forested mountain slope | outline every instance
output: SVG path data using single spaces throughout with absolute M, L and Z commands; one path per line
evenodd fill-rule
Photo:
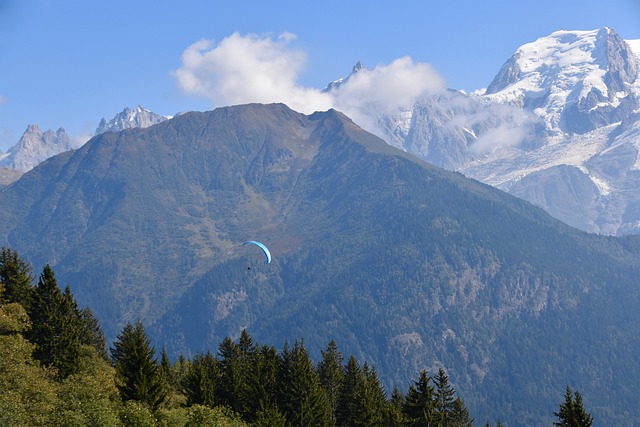
M 569 228 L 534 206 L 480 183 L 430 165 L 386 144 L 334 110 L 304 116 L 280 104 L 227 107 L 204 113 L 188 113 L 148 128 L 101 134 L 77 150 L 51 158 L 0 191 L 0 244 L 16 249 L 38 268 L 48 261 L 55 269 L 60 283 L 70 285 L 81 304 L 91 307 L 111 340 L 124 322 L 141 319 L 149 328 L 155 342 L 175 356 L 211 349 L 225 336 L 237 337 L 244 327 L 261 342 L 282 342 L 300 337 L 315 356 L 334 337 L 344 352 L 371 363 L 388 386 L 406 386 L 419 369 L 443 367 L 479 423 L 493 417 L 513 425 L 533 425 L 550 416 L 567 383 L 580 390 L 599 423 L 613 425 L 639 422 L 634 391 L 640 375 L 637 359 L 640 324 L 639 304 L 640 242 L 637 237 L 616 238 L 591 235 Z M 256 239 L 268 245 L 274 260 L 267 265 L 262 254 L 241 243 Z

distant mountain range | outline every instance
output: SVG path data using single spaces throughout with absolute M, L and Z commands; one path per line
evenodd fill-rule
M 378 134 L 391 144 L 440 167 L 460 172 L 536 204 L 566 223 L 583 230 L 608 235 L 640 233 L 640 123 L 640 40 L 626 42 L 608 27 L 592 31 L 559 31 L 521 47 L 509 58 L 485 91 L 472 94 L 451 90 L 425 97 L 413 105 L 391 114 L 371 112 L 378 126 Z M 0 155 L 0 167 L 26 171 L 49 156 L 71 148 L 64 130 L 44 132 L 30 126 L 20 142 L 5 155 Z M 133 110 L 126 109 L 109 122 L 103 118 L 95 133 L 152 125 L 168 119 L 139 107 Z M 325 90 L 334 90 L 366 67 L 358 62 L 348 77 L 330 83 Z M 4 172 L 5 178 L 0 183 L 15 179 L 16 175 Z
M 640 234 L 640 40 L 624 41 L 609 27 L 593 31 L 559 31 L 523 46 L 506 62 L 485 92 L 471 94 L 450 91 L 423 98 L 412 107 L 390 114 L 380 114 L 377 119 L 381 135 L 392 144 L 429 162 L 490 184 L 542 207 L 557 218 L 577 228 L 601 234 Z
M 111 341 L 126 321 L 143 320 L 157 349 L 164 346 L 172 357 L 216 349 L 223 337 L 236 338 L 244 328 L 259 342 L 279 346 L 300 338 L 315 358 L 333 337 L 345 356 L 353 355 L 375 367 L 389 391 L 395 383 L 404 390 L 421 369 L 443 367 L 478 423 L 502 421 L 506 425 L 550 425 L 567 384 L 581 392 L 599 425 L 637 425 L 640 421 L 637 405 L 637 384 L 640 379 L 637 351 L 640 346 L 640 235 L 615 238 L 584 233 L 555 220 L 539 208 L 482 183 L 431 165 L 386 143 L 335 111 L 302 115 L 281 104 L 240 106 L 184 114 L 154 126 L 100 134 L 78 149 L 51 157 L 0 192 L 0 246 L 10 246 L 38 269 L 50 262 L 61 285 L 69 285 L 82 306 L 89 305 Z M 248 240 L 260 240 L 270 248 L 273 262 L 266 264 L 261 250 L 241 244 Z
M 16 145 L 10 148 L 7 153 L 0 154 L 0 187 L 7 184 L 21 175 L 2 171 L 8 169 L 23 172 L 27 172 L 43 161 L 57 154 L 77 148 L 87 141 L 73 144 L 65 130 L 61 128 L 56 131 L 48 130 L 43 132 L 37 125 L 30 125 L 26 130 Z M 103 118 L 95 131 L 95 135 L 110 131 L 114 132 L 131 128 L 144 128 L 161 122 L 171 117 L 156 114 L 138 105 L 133 111 L 127 107 L 108 122 Z

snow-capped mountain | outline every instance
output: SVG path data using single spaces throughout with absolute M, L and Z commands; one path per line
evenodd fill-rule
M 18 170 L 24 172 L 29 171 L 39 163 L 54 155 L 74 148 L 68 136 L 63 128 L 58 129 L 57 131 L 49 130 L 43 132 L 37 125 L 29 125 L 17 144 L 10 148 L 7 153 L 0 156 L 0 167 Z
M 620 121 L 638 108 L 638 98 L 633 86 L 638 73 L 638 64 L 631 47 L 612 30 L 607 27 L 596 31 L 559 31 L 523 46 L 510 58 L 487 89 L 486 96 L 497 102 L 514 104 L 531 111 L 543 118 L 548 129 L 567 133 L 583 133 Z
M 455 170 L 523 198 L 546 209 L 551 214 L 569 224 L 588 231 L 606 234 L 640 233 L 640 41 L 625 41 L 609 28 L 590 31 L 558 31 L 521 47 L 507 61 L 484 93 L 470 95 L 456 90 L 423 98 L 410 109 L 377 116 L 378 129 L 390 143 L 444 168 Z
M 119 131 L 131 128 L 145 128 L 162 122 L 172 117 L 159 115 L 148 110 L 139 105 L 139 106 L 132 110 L 127 107 L 123 111 L 119 113 L 111 120 L 108 123 L 105 118 L 102 118 L 95 132 L 95 136 L 109 131 Z

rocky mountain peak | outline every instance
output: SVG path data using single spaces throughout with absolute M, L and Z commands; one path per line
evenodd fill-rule
M 499 72 L 491 83 L 487 88 L 485 94 L 493 94 L 498 92 L 517 82 L 520 77 L 521 73 L 518 62 L 522 54 L 518 51 L 513 56 L 509 58 L 501 68 Z
M 606 65 L 605 83 L 612 92 L 623 91 L 627 90 L 627 85 L 632 84 L 636 79 L 638 75 L 638 70 L 637 59 L 630 47 L 619 35 L 612 30 L 604 27 L 599 33 L 597 37 L 602 47 L 600 51 L 605 58 L 604 65 Z
M 367 68 L 359 61 L 352 67 L 351 73 L 347 76 L 343 78 L 330 82 L 327 86 L 322 92 L 329 92 L 339 87 L 347 82 L 352 76 L 363 70 Z
M 581 134 L 621 120 L 639 106 L 631 84 L 636 80 L 638 72 L 637 60 L 628 44 L 611 29 L 605 28 L 588 31 L 573 31 L 561 30 L 522 46 L 505 64 L 487 89 L 486 94 L 493 101 L 515 105 L 537 113 L 547 124 L 548 128 L 557 131 Z
M 28 126 L 26 130 L 17 144 L 9 149 L 8 153 L 0 161 L 0 167 L 18 170 L 24 172 L 29 171 L 39 163 L 56 154 L 73 149 L 73 147 L 69 137 L 63 128 L 59 128 L 57 131 L 49 130 L 43 132 L 38 125 L 33 124 Z
M 108 123 L 105 118 L 102 118 L 96 130 L 95 134 L 98 135 L 110 131 L 119 131 L 131 128 L 144 128 L 163 122 L 171 117 L 159 115 L 139 105 L 134 110 L 126 107 L 111 120 Z
M 43 132 L 39 126 L 35 124 L 29 124 L 26 129 L 24 135 L 28 134 L 35 135 L 42 135 Z

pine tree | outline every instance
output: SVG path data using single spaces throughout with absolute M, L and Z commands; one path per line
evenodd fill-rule
M 257 405 L 259 398 L 252 396 L 253 392 L 252 385 L 253 387 L 252 379 L 260 375 L 256 372 L 259 367 L 256 358 L 257 347 L 252 338 L 247 331 L 243 329 L 238 340 L 238 356 L 234 363 L 237 365 L 238 381 L 238 385 L 236 389 L 236 400 L 237 408 L 234 409 L 246 419 L 253 419 L 258 408 Z
M 98 353 L 105 361 L 109 361 L 109 355 L 106 342 L 106 338 L 98 321 L 89 308 L 84 308 L 80 313 L 82 321 L 82 330 L 80 338 L 81 343 L 95 348 Z
M 410 386 L 405 400 L 404 413 L 406 417 L 407 425 L 413 427 L 418 427 L 434 425 L 436 420 L 435 411 L 435 405 L 434 398 L 435 392 L 433 388 L 430 384 L 430 379 L 425 370 L 420 372 L 419 379 Z
M 141 322 L 137 321 L 134 325 L 127 323 L 117 338 L 111 351 L 112 360 L 115 366 L 117 385 L 121 396 L 124 401 L 134 400 L 147 404 L 150 408 L 155 409 L 165 400 L 167 393 L 166 386 L 159 371 L 159 365 L 155 356 L 155 349 L 151 345 Z
M 558 412 L 554 412 L 554 415 L 558 418 L 558 422 L 554 422 L 554 426 L 571 427 L 588 427 L 592 426 L 593 420 L 590 414 L 585 411 L 580 393 L 576 391 L 574 401 L 574 395 L 570 387 L 568 385 L 565 391 L 565 397 L 564 401 L 560 406 Z
M 435 393 L 434 397 L 435 401 L 435 414 L 439 425 L 446 426 L 452 425 L 450 422 L 450 417 L 452 412 L 455 399 L 455 391 L 449 382 L 448 376 L 443 368 L 439 368 L 438 372 L 432 379 L 435 386 Z
M 245 419 L 250 422 L 254 422 L 260 417 L 265 418 L 261 422 L 266 423 L 266 418 L 272 419 L 276 422 L 284 416 L 277 409 L 277 397 L 278 399 L 277 381 L 278 371 L 281 360 L 280 356 L 275 348 L 264 345 L 252 353 L 251 364 L 252 368 L 248 372 L 246 376 L 246 383 L 245 400 L 247 411 L 245 415 Z
M 216 398 L 216 386 L 221 376 L 219 362 L 209 351 L 203 355 L 196 355 L 191 362 L 181 383 L 181 390 L 186 397 L 188 406 L 199 405 L 204 405 L 212 408 L 217 405 Z
M 405 424 L 405 420 L 403 410 L 405 400 L 404 396 L 397 386 L 393 389 L 390 400 L 386 403 L 384 421 L 383 425 L 387 427 L 391 427 L 400 426 Z
M 160 370 L 167 383 L 173 387 L 175 386 L 175 378 L 174 374 L 168 354 L 164 345 L 161 350 L 160 363 Z
M 356 425 L 356 419 L 362 403 L 361 397 L 363 386 L 363 377 L 362 370 L 354 355 L 350 356 L 344 369 L 343 384 L 337 406 L 337 426 L 351 426 Z
M 0 302 L 13 303 L 20 303 L 26 308 L 30 305 L 31 285 L 33 280 L 31 272 L 32 272 L 31 266 L 19 257 L 17 253 L 8 248 L 3 247 L 0 251 L 0 283 L 4 284 L 4 288 L 0 295 Z
M 471 418 L 468 411 L 461 398 L 459 397 L 454 400 L 451 411 L 449 417 L 449 425 L 457 427 L 471 427 L 473 424 L 473 418 Z
M 337 425 L 342 426 L 378 426 L 383 425 L 387 403 L 387 399 L 378 377 L 376 371 L 365 362 L 361 369 L 355 357 L 351 356 L 349 359 L 345 368 L 344 379 L 344 383 L 339 401 L 337 415 Z
M 593 419 L 591 415 L 587 413 L 583 405 L 582 396 L 577 390 L 575 393 L 574 409 L 575 419 L 577 421 L 577 425 L 581 427 L 591 427 L 593 423 Z
M 56 367 L 58 379 L 62 379 L 78 371 L 81 351 L 81 340 L 83 328 L 82 318 L 68 285 L 63 294 L 59 288 L 53 271 L 48 264 L 44 269 L 36 286 L 33 290 L 28 312 L 32 322 L 32 329 L 28 332 L 27 336 L 36 346 L 34 357 L 46 366 Z
M 296 341 L 292 349 L 286 342 L 282 352 L 282 360 L 279 371 L 279 392 L 278 407 L 282 410 L 290 424 L 296 426 L 315 426 L 319 427 L 331 425 L 331 412 L 324 389 L 320 386 L 320 382 L 309 355 L 302 342 Z
M 360 418 L 361 422 L 360 425 L 367 426 L 378 426 L 383 424 L 387 399 L 376 372 L 374 368 L 371 368 L 365 361 L 362 371 L 364 383 L 364 388 L 362 408 Z
M 183 380 L 187 374 L 191 363 L 185 358 L 183 354 L 180 355 L 174 364 L 171 370 L 172 373 L 171 376 L 174 382 L 173 385 L 179 389 L 181 386 Z
M 574 404 L 573 399 L 573 393 L 568 385 L 565 391 L 565 401 L 561 404 L 558 412 L 554 412 L 554 415 L 559 418 L 559 422 L 554 422 L 554 425 L 559 426 L 573 427 Z
M 321 385 L 324 389 L 327 395 L 332 414 L 332 421 L 335 425 L 337 421 L 337 411 L 341 390 L 344 380 L 343 356 L 338 350 L 337 343 L 332 339 L 327 346 L 326 351 L 321 351 L 322 358 L 318 365 L 317 370 Z
M 286 417 L 278 408 L 275 404 L 271 404 L 260 408 L 257 412 L 254 420 L 251 424 L 252 427 L 287 427 L 287 421 Z
M 267 372 L 258 372 L 262 369 L 269 369 L 268 366 L 261 365 L 260 356 L 257 352 L 257 346 L 246 330 L 242 330 L 237 344 L 227 337 L 220 343 L 218 354 L 220 358 L 220 368 L 221 372 L 220 385 L 217 389 L 219 403 L 228 406 L 246 419 L 251 419 L 255 418 L 259 403 L 266 392 L 259 383 L 261 375 L 267 375 L 264 379 L 266 387 L 271 387 L 270 382 L 274 383 L 275 379 L 269 381 Z
M 219 346 L 218 354 L 220 362 L 220 372 L 221 370 L 220 386 L 216 390 L 217 394 L 216 399 L 221 405 L 227 406 L 237 412 L 240 405 L 239 402 L 240 389 L 242 388 L 241 381 L 242 376 L 238 362 L 241 352 L 239 346 L 230 338 L 226 337 L 222 341 Z

